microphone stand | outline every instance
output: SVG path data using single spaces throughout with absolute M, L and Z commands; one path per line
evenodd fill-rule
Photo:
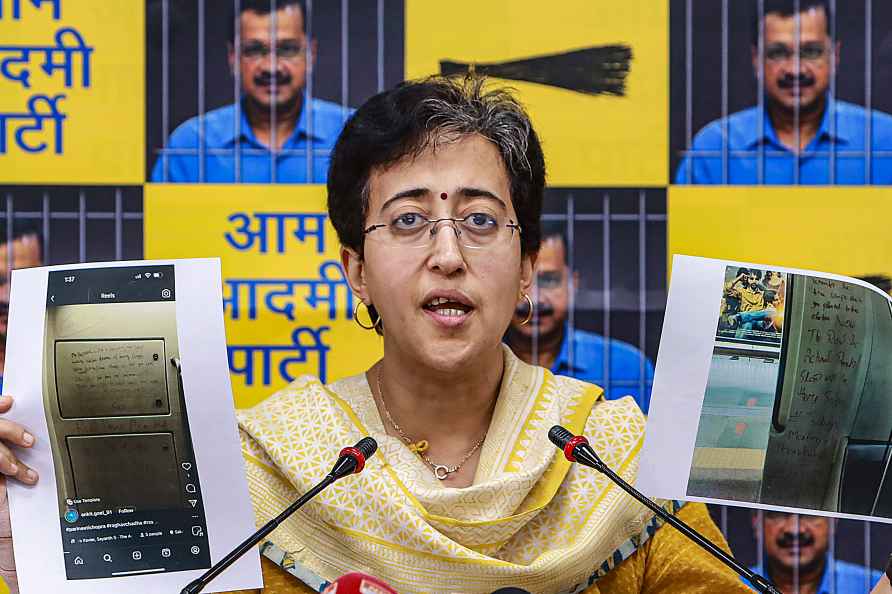
M 286 519 L 335 481 L 348 475 L 360 472 L 364 468 L 365 460 L 373 455 L 377 448 L 377 443 L 370 437 L 365 437 L 353 447 L 343 449 L 338 460 L 332 470 L 318 483 L 305 493 L 276 517 L 271 520 L 214 565 L 201 576 L 190 583 L 182 589 L 181 594 L 198 594 L 215 578 L 277 527 Z
M 602 473 L 626 492 L 656 514 L 660 518 L 674 527 L 748 581 L 764 594 L 783 594 L 780 590 L 766 578 L 751 570 L 729 555 L 695 530 L 655 503 L 625 481 L 603 462 L 590 446 L 586 438 L 581 436 L 575 436 L 565 428 L 555 425 L 549 432 L 549 439 L 559 448 L 563 450 L 568 460 L 581 463 Z

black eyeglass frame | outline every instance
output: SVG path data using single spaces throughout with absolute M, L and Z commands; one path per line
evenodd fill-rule
M 455 232 L 457 237 L 461 237 L 461 230 L 456 224 L 459 223 L 464 223 L 467 219 L 481 213 L 472 213 L 462 218 L 457 218 L 449 217 L 434 219 L 429 219 L 417 213 L 415 214 L 426 221 L 429 226 L 429 233 L 431 238 L 437 233 L 437 224 L 444 221 L 450 221 L 456 223 L 451 226 Z M 380 223 L 371 225 L 363 230 L 364 236 L 380 228 L 385 228 L 392 225 L 388 223 Z M 512 234 L 515 229 L 518 234 L 522 234 L 522 227 L 509 218 L 509 222 L 503 226 L 512 230 Z

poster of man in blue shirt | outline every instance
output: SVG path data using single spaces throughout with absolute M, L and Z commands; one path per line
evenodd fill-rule
M 810 592 L 816 594 L 861 594 L 869 591 L 881 578 L 882 572 L 856 564 L 832 558 L 829 551 L 832 518 L 768 511 L 763 513 L 764 557 L 763 563 L 751 569 L 767 577 L 785 594 Z M 752 513 L 753 530 L 758 530 L 759 524 L 758 514 Z
M 504 340 L 522 360 L 549 368 L 554 373 L 573 377 L 604 387 L 606 398 L 613 400 L 630 394 L 646 414 L 649 406 L 654 370 L 653 365 L 639 349 L 620 340 L 608 339 L 600 334 L 573 327 L 569 322 L 570 297 L 579 283 L 579 273 L 570 269 L 567 263 L 567 243 L 562 225 L 547 223 L 543 225 L 542 242 L 537 261 L 535 286 L 531 294 L 534 300 L 534 314 L 527 324 L 522 324 L 529 313 L 528 305 L 517 310 Z
M 8 241 L 6 221 L 0 222 L 0 389 L 2 389 L 3 377 L 5 366 L 10 291 L 11 285 L 11 270 L 34 267 L 43 265 L 43 236 L 38 222 L 25 219 L 15 219 L 11 235 L 11 242 Z
M 228 60 L 232 73 L 241 84 L 241 99 L 237 102 L 191 118 L 176 128 L 157 158 L 151 176 L 152 182 L 247 183 L 325 183 L 330 151 L 351 111 L 331 102 L 309 97 L 306 92 L 307 80 L 316 51 L 316 42 L 307 36 L 304 0 L 240 0 L 237 36 L 233 14 L 228 46 Z
M 833 12 L 827 0 L 764 0 L 764 14 L 759 15 L 758 3 L 754 2 L 751 51 L 752 63 L 764 100 L 757 105 L 711 122 L 697 134 L 677 170 L 675 181 L 679 184 L 762 184 L 807 185 L 840 184 L 892 184 L 892 116 L 838 99 L 831 93 L 837 72 L 845 67 L 841 61 L 842 43 L 830 35 L 835 29 Z

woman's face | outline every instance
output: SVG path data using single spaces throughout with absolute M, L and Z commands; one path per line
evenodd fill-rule
M 395 242 L 396 227 L 378 229 L 365 236 L 363 260 L 347 249 L 341 254 L 351 284 L 363 300 L 376 306 L 385 327 L 385 350 L 438 370 L 454 372 L 469 363 L 480 363 L 498 355 L 498 346 L 518 303 L 520 291 L 530 288 L 532 258 L 522 255 L 519 233 L 500 227 L 496 240 L 475 249 L 464 244 L 475 242 L 466 230 L 459 239 L 448 220 L 438 224 L 432 237 L 426 227 L 419 235 L 423 246 Z M 398 223 L 403 228 L 419 224 L 420 219 L 463 218 L 473 213 L 492 216 L 472 217 L 473 222 L 495 221 L 517 223 L 517 216 L 511 202 L 509 177 L 496 146 L 477 134 L 424 151 L 419 157 L 406 159 L 386 169 L 373 171 L 369 181 L 369 210 L 364 226 Z

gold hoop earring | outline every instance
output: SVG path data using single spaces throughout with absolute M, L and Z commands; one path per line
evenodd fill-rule
M 362 328 L 368 330 L 375 330 L 381 323 L 381 317 L 379 316 L 377 321 L 376 321 L 370 326 L 365 325 L 359 320 L 358 315 L 358 311 L 360 304 L 365 304 L 360 300 L 354 308 L 353 317 L 354 321 Z M 369 313 L 370 321 L 371 317 Z
M 531 298 L 527 293 L 523 292 L 522 294 L 522 298 L 526 299 L 529 305 L 529 312 L 525 319 L 520 323 L 521 327 L 527 325 L 531 320 L 533 316 L 534 310 L 534 306 L 533 302 Z

